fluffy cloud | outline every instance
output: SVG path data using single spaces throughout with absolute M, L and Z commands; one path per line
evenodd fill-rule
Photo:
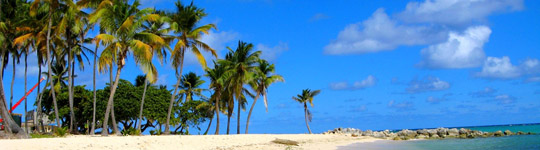
M 450 88 L 450 84 L 448 82 L 440 80 L 439 78 L 435 77 L 426 77 L 421 80 L 415 79 L 411 80 L 406 90 L 407 92 L 412 93 L 416 93 L 432 91 L 438 91 L 445 90 L 449 88 Z
M 333 41 L 324 48 L 324 52 L 327 54 L 357 54 L 382 51 L 395 49 L 398 45 L 412 45 L 427 44 L 443 40 L 446 32 L 442 32 L 434 28 L 425 26 L 408 26 L 399 24 L 396 20 L 392 20 L 384 11 L 384 9 L 377 9 L 370 18 L 360 23 L 348 25 L 344 30 L 339 33 L 337 40 Z
M 365 88 L 374 86 L 376 84 L 377 80 L 374 76 L 370 75 L 364 79 L 360 81 L 356 81 L 351 87 L 347 82 L 338 82 L 332 83 L 330 84 L 330 88 L 334 90 L 352 90 L 363 89 Z
M 494 79 L 510 79 L 519 77 L 525 75 L 535 74 L 539 73 L 540 67 L 540 62 L 536 59 L 528 59 L 524 61 L 518 66 L 513 65 L 510 60 L 509 56 L 503 56 L 502 58 L 492 57 L 488 57 L 485 61 L 481 71 L 474 74 L 478 77 Z
M 485 20 L 487 16 L 497 12 L 512 11 L 523 9 L 523 0 L 427 0 L 423 2 L 411 2 L 407 4 L 405 11 L 398 14 L 398 18 L 406 22 L 413 23 L 432 23 L 456 26 L 462 26 Z
M 427 0 L 423 2 L 412 2 L 408 3 L 404 11 L 397 13 L 391 17 L 385 13 L 382 8 L 375 11 L 368 19 L 361 22 L 347 25 L 338 35 L 337 39 L 330 42 L 324 49 L 324 53 L 333 55 L 346 54 L 358 54 L 391 50 L 404 45 L 425 45 L 443 42 L 447 37 L 449 30 L 456 30 L 461 31 L 466 27 L 473 24 L 485 24 L 488 16 L 498 12 L 504 12 L 520 10 L 523 8 L 523 1 L 519 0 L 436 0 Z M 476 61 L 475 65 L 479 65 Z
M 483 45 L 488 41 L 491 31 L 489 27 L 485 26 L 469 27 L 463 34 L 456 33 L 454 32 L 450 32 L 447 41 L 442 43 L 430 46 L 427 48 L 422 50 L 421 53 L 423 60 L 418 65 L 422 67 L 431 68 L 465 68 L 476 67 L 481 66 L 485 58 L 485 54 L 483 50 Z
M 275 46 L 271 47 L 263 44 L 259 44 L 256 46 L 256 50 L 258 50 L 262 51 L 262 53 L 260 57 L 269 61 L 273 61 L 276 60 L 279 55 L 285 51 L 289 50 L 288 44 L 283 42 L 279 42 L 279 44 Z

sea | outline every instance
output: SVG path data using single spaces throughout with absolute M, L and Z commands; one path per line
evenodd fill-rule
M 540 150 L 540 123 L 533 124 L 520 124 L 504 125 L 482 126 L 454 127 L 448 127 L 451 128 L 467 128 L 472 130 L 476 130 L 490 132 L 494 132 L 499 130 L 503 131 L 508 130 L 515 132 L 521 131 L 527 133 L 527 132 L 536 133 L 535 135 L 520 135 L 497 137 L 466 139 L 452 139 L 430 140 L 417 140 L 399 141 L 385 140 L 368 143 L 358 143 L 341 147 L 339 147 L 339 150 Z

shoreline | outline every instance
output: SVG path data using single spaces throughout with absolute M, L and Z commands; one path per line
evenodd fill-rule
M 218 149 L 225 150 L 274 149 L 336 149 L 349 145 L 384 140 L 365 136 L 354 137 L 346 135 L 301 134 L 241 134 L 239 135 L 179 135 L 157 136 L 110 136 L 106 137 L 83 135 L 72 135 L 61 138 L 18 139 L 6 139 L 0 140 L 0 149 L 20 150 L 27 149 L 78 149 L 82 150 L 87 149 L 179 149 Z M 282 144 L 272 143 L 276 139 L 281 139 L 292 140 L 298 142 L 298 146 L 291 146 Z

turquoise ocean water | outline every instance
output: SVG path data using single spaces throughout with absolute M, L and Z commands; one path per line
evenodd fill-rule
M 384 150 L 540 150 L 540 124 L 523 124 L 519 125 L 510 125 L 492 126 L 472 127 L 462 127 L 466 128 L 483 131 L 492 132 L 499 130 L 503 131 L 508 130 L 515 132 L 520 131 L 538 133 L 535 135 L 521 135 L 498 137 L 467 139 L 454 139 L 432 140 L 421 140 L 399 141 L 379 141 L 371 143 L 361 143 L 340 147 L 341 150 Z M 455 127 L 458 128 L 463 128 L 461 127 Z

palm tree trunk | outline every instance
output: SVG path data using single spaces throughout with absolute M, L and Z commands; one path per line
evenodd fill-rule
M 28 138 L 28 134 L 22 131 L 21 127 L 19 127 L 11 117 L 6 105 L 5 96 L 3 85 L 3 75 L 4 74 L 0 73 L 0 115 L 3 119 L 4 128 L 4 132 L 9 134 L 16 133 L 18 138 Z M 0 55 L 2 55 L 0 69 L 2 73 L 4 70 L 4 54 L 1 54 Z
M 41 112 L 42 108 L 41 107 L 42 99 L 42 95 L 43 95 L 40 90 L 41 90 L 40 87 L 41 84 L 38 84 L 38 88 L 37 90 L 38 96 L 37 113 L 38 124 L 40 125 L 41 129 L 40 133 L 46 132 L 44 131 L 43 120 L 41 116 Z M 39 70 L 38 77 L 38 83 L 41 79 L 42 72 L 41 68 L 41 65 L 42 64 L 38 63 Z M 49 81 L 44 82 L 46 83 Z M 38 51 L 37 53 L 39 53 Z M 35 47 L 34 48 L 35 50 Z
M 26 95 L 27 89 L 27 54 L 29 53 L 25 52 L 25 68 L 24 79 L 25 81 L 24 80 L 25 87 L 24 92 Z M 28 121 L 26 120 L 27 116 L 26 116 L 28 111 L 27 108 L 27 99 L 25 96 L 25 104 L 24 108 L 25 112 L 24 115 L 25 113 L 25 130 L 28 134 L 29 130 L 28 125 Z M 35 118 L 34 119 L 35 121 Z
M 137 124 L 137 130 L 141 131 L 139 130 L 141 130 L 142 118 L 143 109 L 145 97 L 146 92 L 147 90 L 148 82 L 145 78 L 145 83 L 142 97 L 140 106 L 139 119 L 138 123 Z
M 170 101 L 170 105 L 169 105 L 167 117 L 165 127 L 165 132 L 164 130 L 163 134 L 166 135 L 170 134 L 170 119 L 172 110 L 175 97 L 178 91 L 177 91 L 181 80 L 183 68 L 184 54 L 184 50 L 181 50 L 180 59 L 181 57 L 180 63 L 179 74 L 177 71 L 177 82 L 174 88 L 174 91 L 171 97 Z
M 73 61 L 72 58 L 72 50 L 69 45 L 69 40 L 68 42 L 68 70 L 67 68 L 68 74 L 68 92 L 69 98 L 68 100 L 70 112 L 70 125 L 69 130 L 72 134 L 73 132 L 73 127 L 75 116 L 74 117 L 73 106 L 73 100 L 72 85 L 73 87 L 71 80 L 72 82 L 72 75 L 71 68 L 73 67 L 71 62 Z M 69 36 L 69 32 L 68 30 L 68 34 Z
M 252 112 L 259 96 L 260 95 L 257 95 L 253 102 L 253 103 L 248 114 L 246 125 L 246 129 L 245 134 L 248 134 L 249 123 Z
M 241 110 L 240 112 L 241 107 L 241 103 L 239 100 L 238 104 L 237 115 L 237 134 L 240 134 L 240 118 L 241 114 L 240 116 Z
M 103 129 L 102 136 L 108 136 L 108 132 L 104 132 L 108 130 L 108 121 L 111 110 L 114 113 L 113 105 L 113 101 L 114 95 L 116 91 L 116 87 L 117 87 L 121 71 L 122 67 L 122 66 L 118 65 L 116 75 L 114 83 L 111 87 L 111 91 L 109 99 L 108 98 L 107 108 L 105 112 L 105 116 L 103 125 Z M 113 131 L 117 134 L 119 134 L 117 126 L 116 127 L 115 122 L 117 121 L 113 120 Z M 114 117 L 114 114 L 113 115 L 112 113 L 113 117 Z M 112 67 L 111 70 L 112 72 Z
M 305 115 L 305 120 L 307 128 L 309 132 L 309 134 L 313 134 L 312 133 L 309 126 L 308 121 L 308 112 L 307 105 L 308 104 L 304 103 Z
M 230 124 L 231 114 L 228 114 L 228 119 L 227 126 L 227 130 L 226 134 L 229 135 L 230 128 Z
M 49 11 L 49 19 L 47 35 L 46 47 L 47 59 L 48 73 L 48 77 L 50 80 L 50 85 L 53 101 L 54 109 L 55 113 L 55 117 L 57 124 L 58 127 L 61 127 L 61 125 L 59 117 L 57 103 L 56 99 L 56 95 L 54 87 L 54 79 L 53 81 L 52 77 L 51 60 L 52 62 L 50 47 L 50 38 L 52 22 L 52 7 Z
M 211 118 L 207 128 L 205 132 L 204 131 L 204 135 L 208 135 L 207 134 L 211 126 L 213 119 L 213 115 L 212 118 Z
M 12 63 L 12 78 L 11 85 L 10 94 L 11 92 L 10 99 L 10 108 L 9 106 L 11 113 L 13 110 L 12 111 L 13 104 L 13 89 L 15 78 L 16 73 L 15 72 L 15 65 L 16 61 L 14 60 L 16 60 L 15 56 L 13 56 Z
M 111 112 L 111 118 L 113 127 L 117 127 L 117 123 L 115 119 L 114 102 L 114 97 L 113 100 Z M 109 72 L 110 74 L 110 83 L 109 81 L 110 85 L 110 93 L 112 93 L 112 86 L 114 82 L 113 69 L 113 64 L 110 64 L 111 71 Z M 113 129 L 113 131 L 116 135 L 120 135 L 120 133 L 116 130 Z
M 95 130 L 96 108 L 96 76 L 97 58 L 97 53 L 98 47 L 97 45 L 94 52 L 94 56 L 93 73 L 93 114 L 91 128 L 90 135 L 94 135 L 95 134 Z
M 216 105 L 215 108 L 216 120 L 217 118 L 216 123 L 216 128 L 215 135 L 218 135 L 219 133 L 219 127 L 220 123 L 219 116 L 219 104 L 220 94 L 218 94 L 218 97 L 217 95 L 215 101 Z

